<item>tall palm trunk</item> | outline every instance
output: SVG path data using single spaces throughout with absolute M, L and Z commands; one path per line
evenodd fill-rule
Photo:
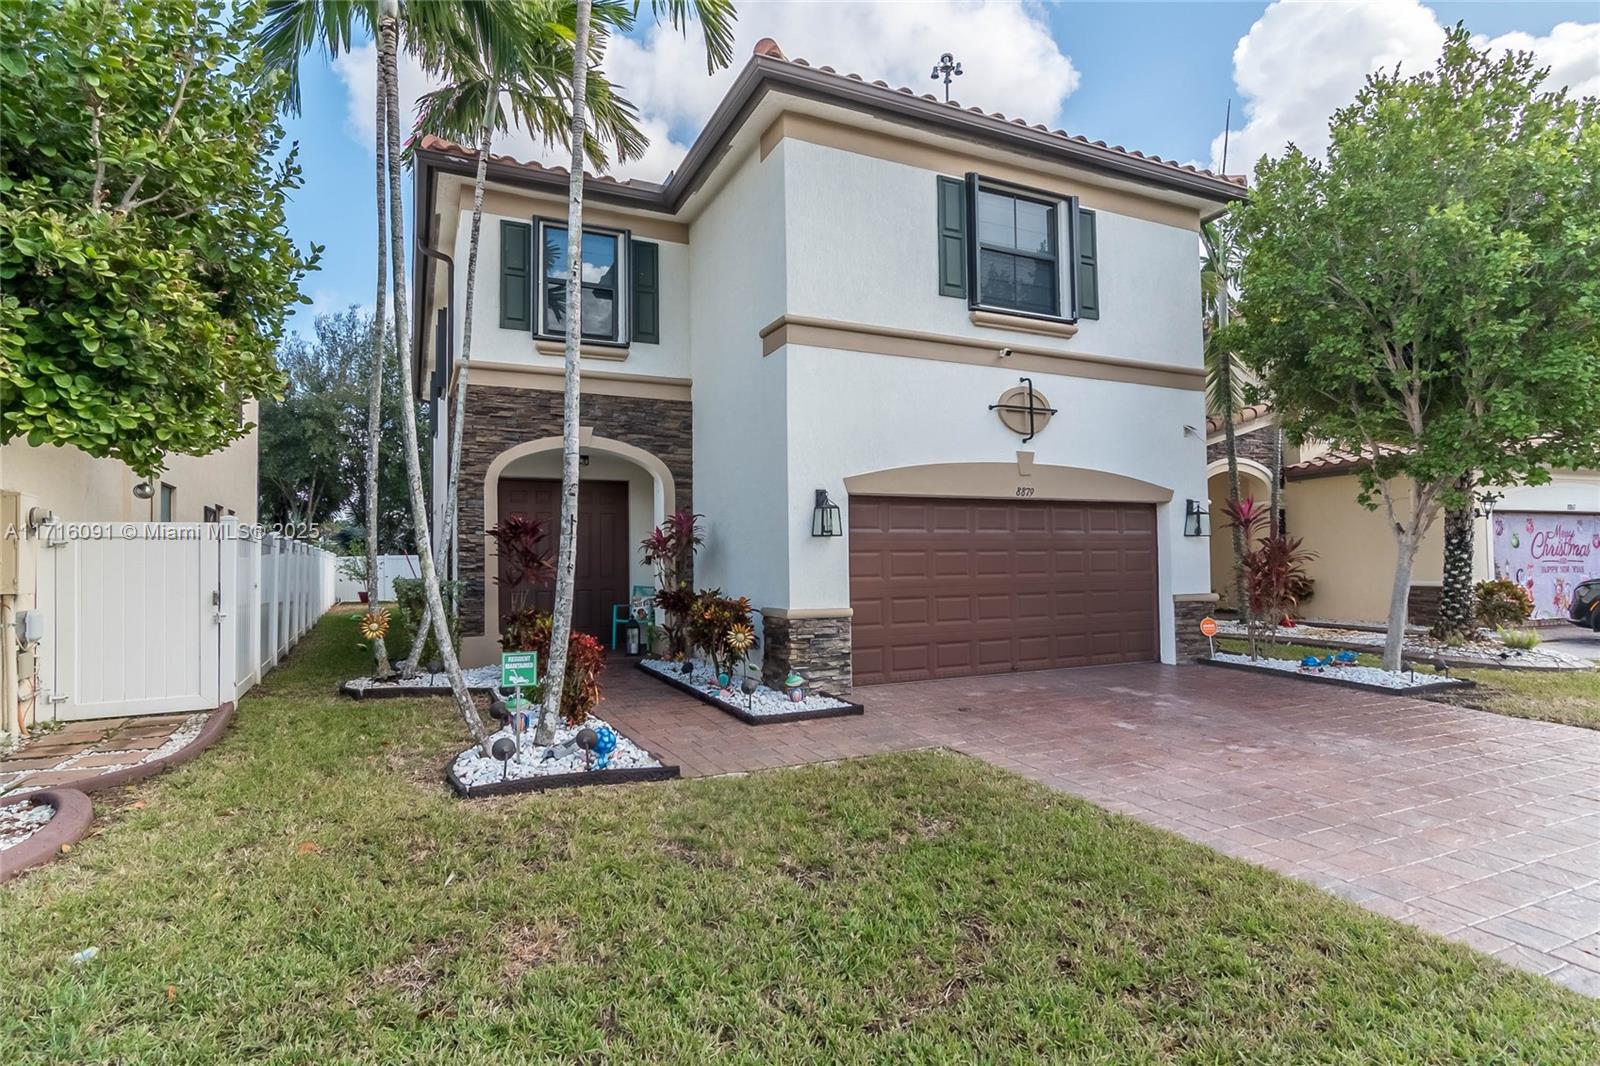
M 1246 548 L 1244 528 L 1235 522 L 1230 524 L 1234 563 L 1234 589 L 1240 620 L 1248 626 L 1251 616 L 1246 591 L 1243 561 Z M 1236 507 L 1241 499 L 1241 492 L 1234 415 L 1231 405 L 1224 413 L 1224 436 L 1230 500 Z M 1221 356 L 1222 370 L 1230 396 L 1232 387 L 1232 357 L 1225 353 Z
M 549 743 L 564 684 L 574 596 L 578 517 L 579 459 L 578 453 L 580 374 L 583 182 L 590 0 L 577 0 L 571 97 L 571 159 L 569 177 L 568 242 L 568 266 L 564 360 L 562 494 L 555 596 L 548 667 L 545 682 L 545 693 L 535 737 L 537 743 Z
M 397 62 L 398 0 L 384 0 L 380 32 L 379 66 L 380 96 L 385 101 L 388 186 L 390 204 L 389 231 L 396 356 L 400 370 L 402 423 L 409 490 L 421 576 L 437 642 L 455 699 L 471 734 L 488 756 L 486 735 L 457 658 L 442 603 L 439 583 L 430 542 L 429 523 L 419 460 L 415 397 L 412 382 L 409 328 L 405 279 L 404 222 L 402 215 L 399 130 L 400 124 Z
M 1444 515 L 1443 578 L 1440 596 L 1438 617 L 1431 628 L 1431 634 L 1441 640 L 1469 637 L 1475 627 L 1475 607 L 1472 580 L 1474 545 L 1474 523 L 1472 493 L 1475 478 L 1469 474 L 1458 479 L 1455 487 L 1463 496 L 1463 502 L 1446 508 Z
M 372 342 L 372 357 L 368 401 L 368 433 L 366 452 L 366 585 L 369 610 L 375 609 L 379 599 L 380 575 L 378 566 L 379 486 L 379 467 L 387 272 L 386 235 L 386 110 L 382 92 L 377 95 L 376 125 L 377 282 Z M 376 677 L 388 677 L 392 671 L 384 638 L 379 635 L 373 642 Z
M 443 570 L 446 557 L 455 544 L 463 431 L 473 334 L 476 274 L 479 256 L 487 166 L 493 135 L 492 117 L 498 93 L 492 86 L 487 98 L 476 168 L 470 242 L 466 276 L 462 343 L 459 361 L 459 376 L 456 380 L 451 428 L 446 495 L 437 550 L 436 568 Z M 414 671 L 431 622 L 431 604 L 414 636 L 407 662 Z M 457 605 L 452 593 L 448 617 L 454 619 Z M 454 369 L 448 368 L 446 382 Z
M 1271 476 L 1269 530 L 1273 536 L 1282 534 L 1282 506 L 1283 434 L 1274 414 L 1272 430 L 1272 446 L 1269 472 Z

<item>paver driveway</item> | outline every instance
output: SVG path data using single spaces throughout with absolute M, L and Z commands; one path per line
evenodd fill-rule
M 1511 718 L 1415 700 L 1193 666 L 1167 667 L 1151 664 L 1001 675 L 859 689 L 865 717 L 749 727 L 627 667 L 613 670 L 602 713 L 636 740 L 691 775 L 742 771 L 918 747 L 945 745 L 1240 857 L 1309 881 L 1374 910 L 1425 927 L 1581 990 L 1600 996 L 1600 732 Z

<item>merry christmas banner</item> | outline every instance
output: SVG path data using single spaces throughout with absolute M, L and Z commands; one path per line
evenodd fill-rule
M 1498 512 L 1493 515 L 1493 557 L 1496 577 L 1512 580 L 1527 590 L 1534 600 L 1533 619 L 1566 619 L 1574 586 L 1589 578 L 1600 577 L 1600 516 L 1559 513 L 1532 513 Z

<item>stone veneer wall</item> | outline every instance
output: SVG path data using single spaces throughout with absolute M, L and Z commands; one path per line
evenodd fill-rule
M 1213 594 L 1174 595 L 1176 650 L 1177 661 L 1181 664 L 1190 662 L 1196 658 L 1208 655 L 1210 651 L 1210 641 L 1200 632 L 1199 624 L 1206 617 L 1213 614 L 1217 606 L 1217 596 Z
M 465 636 L 491 632 L 484 620 L 484 480 L 491 462 L 504 451 L 526 441 L 562 435 L 562 396 L 561 392 L 469 384 L 463 430 L 459 539 L 461 577 L 464 583 L 462 628 Z M 674 480 L 675 508 L 692 508 L 692 406 L 689 401 L 587 394 L 582 399 L 582 425 L 592 428 L 595 436 L 620 441 L 652 453 L 667 466 Z
M 1411 624 L 1431 626 L 1438 621 L 1442 596 L 1442 584 L 1412 584 L 1408 594 L 1407 617 Z
M 773 688 L 780 688 L 784 678 L 791 669 L 799 673 L 810 685 L 835 693 L 846 693 L 852 686 L 851 643 L 851 619 L 847 616 L 823 618 L 801 618 L 779 617 L 763 614 L 763 682 Z
M 1236 452 L 1239 458 L 1252 460 L 1271 470 L 1272 460 L 1272 433 L 1273 423 L 1268 422 L 1247 428 L 1242 428 L 1237 431 L 1235 440 Z M 1226 439 L 1220 439 L 1207 447 L 1207 464 L 1226 458 Z

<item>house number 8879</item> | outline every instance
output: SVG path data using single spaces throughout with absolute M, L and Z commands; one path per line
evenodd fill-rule
M 1035 489 L 1029 486 L 1018 486 L 1016 489 L 1016 497 L 1030 497 L 1034 495 Z

